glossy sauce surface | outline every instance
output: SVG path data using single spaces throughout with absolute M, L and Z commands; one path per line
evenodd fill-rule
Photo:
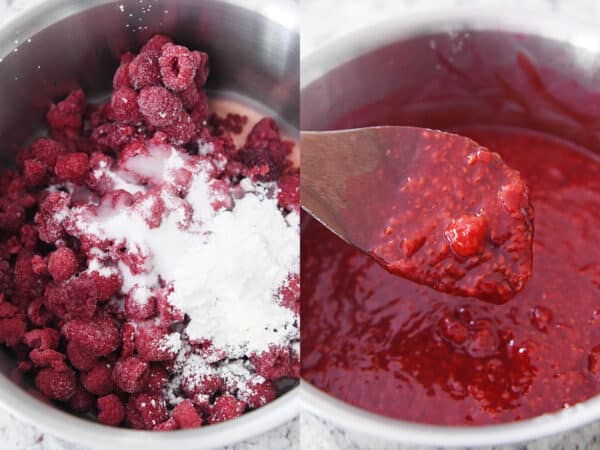
M 535 230 L 533 246 L 533 273 L 523 290 L 504 305 L 495 305 L 441 293 L 390 274 L 367 256 L 350 247 L 307 216 L 303 218 L 302 241 L 302 376 L 318 387 L 341 399 L 373 412 L 411 421 L 441 424 L 486 424 L 519 420 L 573 405 L 600 392 L 600 200 L 600 162 L 592 155 L 570 143 L 522 129 L 472 127 L 454 131 L 472 138 L 492 151 L 499 152 L 508 165 L 520 171 L 530 190 L 531 202 L 535 210 Z

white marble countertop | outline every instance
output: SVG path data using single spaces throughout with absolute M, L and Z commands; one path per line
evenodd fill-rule
M 0 408 L 0 450 L 95 450 L 88 447 L 83 447 L 75 442 L 64 441 L 47 433 L 43 433 L 35 427 L 21 421 Z M 297 419 L 257 437 L 234 445 L 224 447 L 219 450 L 295 450 L 299 448 L 299 420 Z M 36 3 L 44 0 L 0 0 L 0 27 L 4 22 L 9 20 L 21 11 L 35 6 Z M 180 449 L 184 450 L 194 450 L 192 449 Z

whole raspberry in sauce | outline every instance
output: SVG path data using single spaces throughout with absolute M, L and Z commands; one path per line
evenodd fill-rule
M 168 36 L 154 35 L 137 54 L 124 53 L 113 78 L 113 92 L 108 103 L 87 105 L 84 92 L 78 89 L 48 109 L 49 137 L 39 138 L 16 154 L 16 170 L 0 174 L 0 342 L 16 354 L 18 362 L 12 377 L 41 399 L 73 412 L 91 412 L 102 424 L 165 431 L 230 420 L 271 401 L 279 394 L 275 385 L 283 378 L 298 378 L 299 354 L 289 348 L 298 344 L 299 277 L 298 258 L 264 276 L 267 271 L 253 261 L 254 247 L 245 259 L 236 257 L 232 236 L 251 234 L 244 242 L 264 243 L 272 234 L 269 224 L 276 223 L 286 242 L 298 237 L 297 221 L 290 216 L 299 212 L 299 175 L 285 161 L 292 144 L 283 140 L 273 119 L 259 121 L 245 144 L 236 149 L 232 134 L 240 134 L 249 119 L 233 112 L 222 118 L 209 111 L 204 88 L 209 73 L 208 54 L 173 44 Z M 275 280 L 254 297 L 265 301 L 240 313 L 230 305 L 245 294 L 241 289 L 218 308 L 197 307 L 180 291 L 199 287 L 193 281 L 195 268 L 216 262 L 209 251 L 204 260 L 192 259 L 182 278 L 176 270 L 184 250 L 205 246 L 208 236 L 218 236 L 226 250 L 210 250 L 245 263 L 240 276 Z M 265 248 L 263 253 L 276 261 L 284 252 Z M 217 266 L 219 281 L 230 266 Z M 228 294 L 229 282 L 219 289 Z M 297 249 L 297 241 L 283 249 Z M 193 328 L 202 316 L 208 320 Z M 213 125 L 206 122 L 212 113 Z
M 429 130 L 422 131 L 432 142 L 417 152 L 406 171 L 409 175 L 403 180 L 396 193 L 392 193 L 397 213 L 388 220 L 372 248 L 371 252 L 387 270 L 440 291 L 458 295 L 474 297 L 494 303 L 504 303 L 522 290 L 530 277 L 532 268 L 533 210 L 529 202 L 529 191 L 518 171 L 507 166 L 498 154 L 489 151 L 470 140 Z

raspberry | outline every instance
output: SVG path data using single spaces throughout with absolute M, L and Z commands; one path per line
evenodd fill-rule
M 244 412 L 246 405 L 244 402 L 240 401 L 230 394 L 224 394 L 216 399 L 213 405 L 209 405 L 207 410 L 208 418 L 208 423 L 212 424 L 233 419 L 240 416 Z
M 128 69 L 129 79 L 132 87 L 138 90 L 152 86 L 158 86 L 160 83 L 160 71 L 158 59 L 161 54 L 157 51 L 150 50 L 142 53 L 135 57 L 129 64 Z
M 97 404 L 98 410 L 98 420 L 105 425 L 117 426 L 125 419 L 125 407 L 119 398 L 114 394 L 111 394 L 98 398 Z
M 70 369 L 60 371 L 50 368 L 46 368 L 39 371 L 35 378 L 35 384 L 41 393 L 50 398 L 61 401 L 66 401 L 74 395 L 75 391 L 75 373 Z
M 78 264 L 77 258 L 74 252 L 69 247 L 62 247 L 51 253 L 48 262 L 48 271 L 54 280 L 54 281 L 59 282 L 65 281 L 75 274 L 77 270 Z
M 156 34 L 146 42 L 142 48 L 141 47 L 140 53 L 160 51 L 165 44 L 172 43 L 172 39 L 168 36 L 160 34 Z
M 178 425 L 176 421 L 172 417 L 167 420 L 157 425 L 152 429 L 155 431 L 172 431 L 178 429 Z
M 201 395 L 211 396 L 223 387 L 223 381 L 217 374 L 191 374 L 193 375 L 183 377 L 181 384 L 182 392 L 188 397 L 193 397 L 200 394 Z
M 115 72 L 113 79 L 113 90 L 115 91 L 124 88 L 131 88 L 131 84 L 129 76 L 129 62 L 122 62 Z
M 197 51 L 193 51 L 192 54 L 194 58 L 197 70 L 196 71 L 195 83 L 198 88 L 199 89 L 203 88 L 208 78 L 209 74 L 209 61 L 208 54 L 201 52 Z
M 59 129 L 63 129 L 68 128 L 76 131 L 80 130 L 83 122 L 82 117 L 85 111 L 85 96 L 82 90 L 80 89 L 70 93 L 66 99 L 56 104 L 51 105 L 46 117 L 49 124 L 52 128 Z
M 125 315 L 130 319 L 142 320 L 150 318 L 154 315 L 156 300 L 149 288 L 134 286 L 129 292 L 125 301 Z
M 162 50 L 162 53 L 159 59 L 160 72 L 162 77 L 163 84 L 168 88 L 175 92 L 181 92 L 188 88 L 194 81 L 196 74 L 196 66 L 197 62 L 191 52 L 186 47 L 175 45 L 165 45 Z
M 28 305 L 27 310 L 27 315 L 29 319 L 34 325 L 39 326 L 44 326 L 48 324 L 52 318 L 52 314 L 47 310 L 45 306 L 43 297 L 37 297 Z
M 94 320 L 87 320 L 77 319 L 67 322 L 62 328 L 62 333 L 67 339 L 79 345 L 96 356 L 104 356 L 116 350 L 120 344 L 120 338 L 119 331 L 113 319 L 106 317 L 99 317 Z
M 35 216 L 35 222 L 38 227 L 39 235 L 40 239 L 47 243 L 53 243 L 65 237 L 65 232 L 62 223 L 56 218 L 55 214 L 66 210 L 70 207 L 71 200 L 68 194 L 61 192 L 53 192 L 44 198 L 40 204 L 38 211 Z
M 90 411 L 94 407 L 95 401 L 95 397 L 85 390 L 81 384 L 77 383 L 75 387 L 74 393 L 72 397 L 68 400 L 68 405 L 70 409 L 76 412 L 84 413 Z
M 300 212 L 300 177 L 298 172 L 293 174 L 283 175 L 278 182 L 279 191 L 278 196 L 278 204 L 283 208 L 292 211 Z
M 148 362 L 159 361 L 168 361 L 175 358 L 177 350 L 168 347 L 163 344 L 169 336 L 169 332 L 167 328 L 153 327 L 148 327 L 146 328 L 140 328 L 136 337 L 135 343 L 135 347 L 141 359 Z
M 142 118 L 137 105 L 137 95 L 136 91 L 128 87 L 123 87 L 114 91 L 111 98 L 111 104 L 110 108 L 111 114 L 111 118 L 118 121 L 131 124 L 136 124 L 141 122 Z
M 161 130 L 168 136 L 170 142 L 175 145 L 180 146 L 184 145 L 192 141 L 193 138 L 196 133 L 196 126 L 187 112 L 181 111 L 173 124 L 167 127 L 165 127 Z
M 172 412 L 172 416 L 173 418 L 181 429 L 190 428 L 200 427 L 202 423 L 202 420 L 195 408 L 191 400 L 186 399 L 176 405 Z
M 277 396 L 276 391 L 272 383 L 267 381 L 260 383 L 252 382 L 248 383 L 247 393 L 242 399 L 247 403 L 249 408 L 254 409 L 258 408 L 274 400 Z
M 149 374 L 147 363 L 135 357 L 131 357 L 117 361 L 113 373 L 113 379 L 118 388 L 125 392 L 134 393 L 141 391 L 145 387 Z
M 240 161 L 249 169 L 252 176 L 261 181 L 273 181 L 278 179 L 286 165 L 286 159 L 291 149 L 281 140 L 278 128 L 274 120 L 269 118 L 266 118 L 259 121 L 250 132 L 244 146 L 235 156 L 236 160 Z
M 55 167 L 56 176 L 60 179 L 66 181 L 71 181 L 80 184 L 84 184 L 88 175 L 89 167 L 89 159 L 87 154 L 79 152 L 65 155 L 58 157 Z
M 39 255 L 34 255 L 31 260 L 32 266 L 32 271 L 37 275 L 48 275 L 48 258 L 43 257 Z
M 201 96 L 196 85 L 193 83 L 180 93 L 180 97 L 182 101 L 184 108 L 190 110 L 194 108 L 201 100 Z
M 142 217 L 151 229 L 159 227 L 162 221 L 162 216 L 164 212 L 165 208 L 164 202 L 159 192 L 151 191 L 138 198 L 133 205 L 133 209 Z
M 108 300 L 120 291 L 123 281 L 122 276 L 118 270 L 114 270 L 111 274 L 107 276 L 97 271 L 88 271 L 88 278 L 95 284 L 97 295 L 97 300 L 101 302 Z
M 90 352 L 74 342 L 69 342 L 67 345 L 67 355 L 70 362 L 72 366 L 81 371 L 90 370 L 97 365 L 98 357 L 94 355 Z
M 131 397 L 130 398 L 127 405 L 127 421 L 133 428 L 140 429 L 151 429 L 160 423 L 165 422 L 168 418 L 168 413 L 163 395 L 147 393 L 141 393 Z
M 0 343 L 4 343 L 8 346 L 14 346 L 20 343 L 22 339 L 25 334 L 27 326 L 25 321 L 19 317 L 14 317 L 10 318 L 0 319 Z
M 152 392 L 162 392 L 169 380 L 169 374 L 163 367 L 158 364 L 150 364 L 148 372 L 148 376 L 147 380 L 145 384 L 145 390 Z
M 32 143 L 31 148 L 33 157 L 44 164 L 48 167 L 53 168 L 55 165 L 58 157 L 67 153 L 67 150 L 65 146 L 59 142 L 48 138 L 40 138 Z
M 300 312 L 300 276 L 297 274 L 289 274 L 287 278 L 285 283 L 280 287 L 277 293 L 277 297 L 282 305 L 298 313 Z
M 42 162 L 36 159 L 29 159 L 24 161 L 23 173 L 26 183 L 28 187 L 35 187 L 43 185 L 47 182 L 47 166 Z
M 18 254 L 21 250 L 22 248 L 21 243 L 17 236 L 12 236 L 5 242 L 5 247 L 9 254 L 14 255 Z M 33 261 L 32 259 L 32 263 L 33 265 Z
M 21 227 L 20 232 L 20 238 L 23 245 L 25 249 L 32 251 L 37 247 L 39 241 L 37 229 L 33 225 L 29 224 L 26 224 Z
M 136 325 L 131 322 L 124 322 L 122 329 L 122 339 L 121 358 L 126 358 L 133 355 L 135 348 L 135 338 L 137 331 Z
M 58 348 L 60 336 L 57 330 L 50 328 L 45 328 L 41 329 L 35 329 L 25 333 L 24 337 L 23 342 L 31 348 L 37 348 L 41 350 L 52 349 L 56 350 Z
M 18 315 L 19 311 L 14 305 L 6 301 L 5 295 L 2 293 L 0 293 L 0 318 L 9 318 L 14 317 Z
M 49 349 L 43 350 L 37 349 L 33 349 L 29 354 L 29 358 L 36 367 L 50 367 L 56 370 L 62 371 L 68 369 L 65 360 L 65 355 L 55 350 Z
M 138 138 L 140 137 L 135 127 L 128 125 L 116 123 L 107 123 L 95 128 L 92 132 L 91 138 L 95 145 L 101 149 L 113 151 L 118 151 L 122 148 Z
M 158 127 L 165 127 L 176 123 L 183 108 L 181 100 L 165 88 L 157 86 L 142 89 L 138 97 L 137 101 L 140 111 L 150 125 Z
M 32 259 L 33 255 L 27 252 L 21 252 L 18 256 L 15 265 L 15 273 L 14 277 L 15 281 L 15 291 L 24 296 L 37 297 L 43 294 L 44 288 L 44 279 L 33 272 Z
M 275 380 L 292 375 L 292 358 L 288 348 L 274 346 L 272 345 L 269 350 L 257 355 L 257 354 L 251 355 L 251 362 L 255 365 L 256 373 L 268 380 Z
M 107 363 L 102 362 L 98 364 L 89 371 L 87 372 L 81 373 L 80 378 L 82 384 L 86 390 L 95 395 L 100 395 L 98 396 L 106 395 L 113 391 L 114 386 L 112 378 L 112 370 Z
M 96 307 L 97 295 L 94 283 L 90 280 L 81 276 L 80 278 L 73 278 L 61 284 L 49 284 L 45 291 L 46 307 L 58 317 L 66 319 L 77 318 L 91 318 L 94 314 Z
M 0 198 L 0 230 L 2 230 L 13 233 L 18 231 L 25 221 L 25 208 L 17 203 L 6 198 Z

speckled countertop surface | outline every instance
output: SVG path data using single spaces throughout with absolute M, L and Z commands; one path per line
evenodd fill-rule
M 456 7 L 472 7 L 477 8 L 490 7 L 515 8 L 515 14 L 522 14 L 521 8 L 536 11 L 554 11 L 562 14 L 594 21 L 600 24 L 600 1 L 596 0 L 367 0 L 363 1 L 341 0 L 301 0 L 302 8 L 301 55 L 306 56 L 333 39 L 350 34 L 354 31 L 393 17 L 411 14 L 424 14 L 430 12 L 440 15 L 440 10 Z M 311 414 L 303 412 L 301 418 L 301 449 L 309 450 L 438 450 L 431 447 L 422 447 L 411 445 L 400 445 L 371 436 L 358 434 L 349 427 L 342 428 Z M 596 422 L 573 432 L 518 445 L 488 447 L 481 450 L 600 450 L 600 422 Z
M 30 424 L 24 423 L 0 408 L 0 450 L 94 450 L 91 448 L 82 446 L 75 442 L 68 442 L 57 438 L 47 433 L 42 432 Z M 244 442 L 223 448 L 219 450 L 295 450 L 299 448 L 299 420 L 296 419 L 264 434 Z M 0 0 L 0 26 L 22 10 L 34 7 L 36 3 L 44 0 Z M 174 450 L 169 447 L 163 450 Z M 176 449 L 180 450 L 194 450 L 192 449 Z

